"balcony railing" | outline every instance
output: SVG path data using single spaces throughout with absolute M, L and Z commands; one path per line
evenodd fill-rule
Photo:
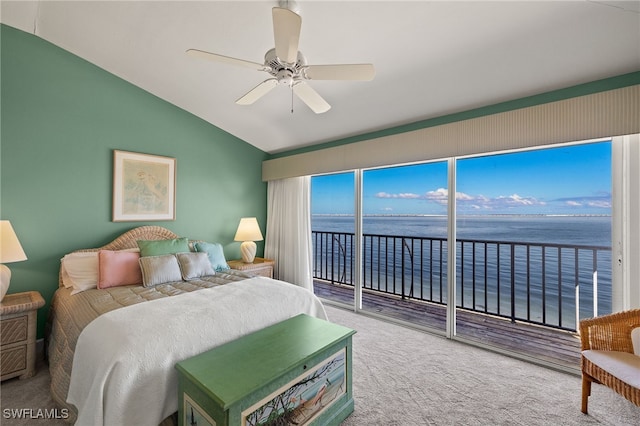
M 574 331 L 580 319 L 611 312 L 611 248 L 604 246 L 570 245 L 521 242 L 457 239 L 457 308 L 555 328 Z M 445 305 L 447 301 L 447 239 L 435 238 L 365 234 L 362 241 L 363 264 L 362 284 L 365 289 L 399 296 L 404 299 L 413 299 Z M 313 266 L 314 278 L 347 285 L 354 285 L 354 233 L 312 231 L 312 238 L 314 251 Z

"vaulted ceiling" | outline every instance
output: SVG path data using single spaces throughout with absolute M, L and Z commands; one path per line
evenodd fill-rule
M 333 107 L 326 113 L 315 114 L 282 84 L 250 106 L 237 105 L 234 101 L 270 76 L 264 72 L 187 56 L 185 50 L 195 48 L 262 64 L 266 52 L 274 46 L 272 8 L 278 6 L 278 1 L 38 1 L 1 1 L 1 22 L 34 34 L 187 111 L 269 153 L 274 153 L 334 140 L 640 70 L 640 1 L 327 1 L 298 1 L 294 7 L 303 19 L 299 47 L 310 64 L 372 63 L 377 73 L 372 81 L 311 81 L 307 82 Z

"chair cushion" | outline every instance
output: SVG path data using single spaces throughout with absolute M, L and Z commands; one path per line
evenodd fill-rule
M 636 388 L 640 389 L 640 357 L 632 353 L 614 351 L 586 350 L 581 353 L 587 359 L 620 380 Z

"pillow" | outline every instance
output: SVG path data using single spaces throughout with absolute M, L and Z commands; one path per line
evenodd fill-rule
M 177 257 L 181 271 L 183 279 L 187 281 L 196 278 L 215 275 L 215 271 L 214 271 L 206 253 L 179 253 L 175 255 Z
M 631 336 L 634 353 L 636 355 L 640 356 L 640 326 L 636 327 L 631 330 Z
M 226 261 L 223 250 L 222 245 L 218 243 L 196 242 L 194 245 L 196 252 L 202 252 L 207 253 L 211 265 L 215 271 L 220 271 L 230 269 Z
M 143 286 L 148 287 L 170 282 L 182 281 L 182 277 L 180 268 L 176 255 L 170 254 L 168 255 L 140 257 L 139 262 L 141 270 Z
M 98 252 L 78 252 L 68 254 L 63 257 L 61 261 L 61 273 L 63 281 L 63 285 L 68 288 L 73 287 L 71 294 L 75 294 L 85 290 L 97 287 L 98 277 Z
M 185 252 L 190 252 L 188 238 L 180 238 L 164 240 L 141 240 L 137 241 L 138 246 L 140 249 L 140 253 L 141 257 L 151 256 L 155 256 Z
M 137 252 L 100 250 L 98 253 L 98 263 L 99 271 L 97 287 L 101 289 L 106 288 L 125 285 L 142 284 L 142 276 L 139 262 L 140 254 Z

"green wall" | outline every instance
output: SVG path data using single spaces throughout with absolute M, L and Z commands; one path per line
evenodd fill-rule
M 49 302 L 58 285 L 59 260 L 65 254 L 76 249 L 102 246 L 128 229 L 147 224 L 163 226 L 182 236 L 223 243 L 228 259 L 239 258 L 239 245 L 233 239 L 239 219 L 244 216 L 256 216 L 263 231 L 266 223 L 266 184 L 261 181 L 261 164 L 267 154 L 239 139 L 95 66 L 33 35 L 1 25 L 0 218 L 10 220 L 28 257 L 27 261 L 8 264 L 13 274 L 9 293 L 38 290 L 48 303 L 39 313 L 38 337 L 43 337 Z M 177 159 L 176 221 L 164 222 L 111 222 L 113 149 L 173 157 Z

